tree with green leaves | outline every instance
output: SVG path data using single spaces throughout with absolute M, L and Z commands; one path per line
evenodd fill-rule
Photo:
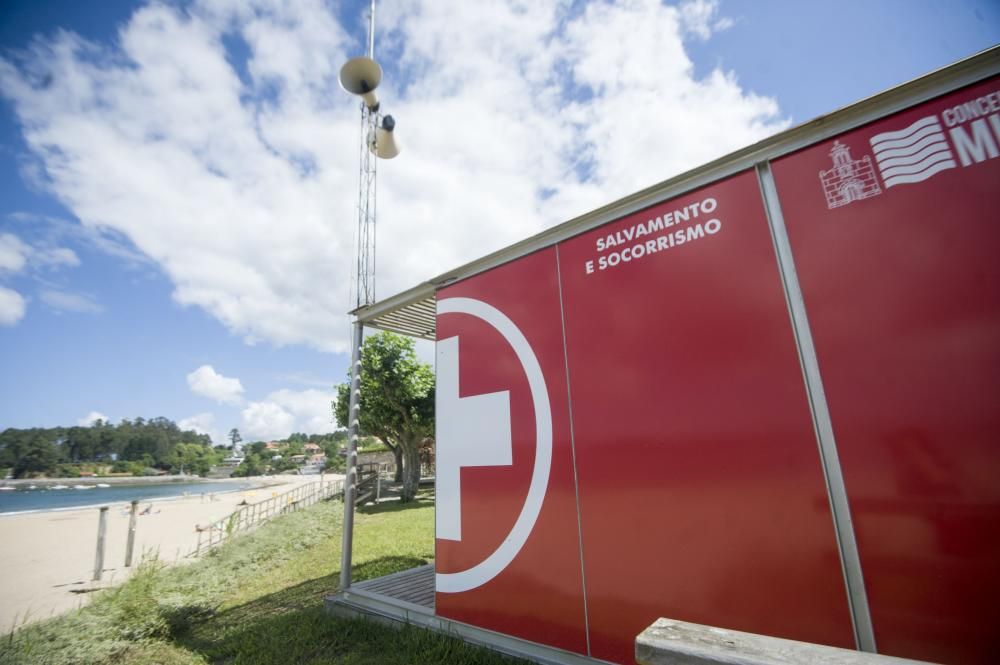
M 256 454 L 250 454 L 232 471 L 232 477 L 241 477 L 258 476 L 264 474 L 268 468 L 268 463 Z
M 171 471 L 175 473 L 184 473 L 204 476 L 208 474 L 212 466 L 221 462 L 223 456 L 210 447 L 197 443 L 182 443 L 177 443 L 171 458 Z
M 9 464 L 13 467 L 13 474 L 15 478 L 21 478 L 40 473 L 44 473 L 54 468 L 60 460 L 60 451 L 47 434 L 46 429 L 34 428 L 30 430 L 20 430 L 24 433 L 17 437 L 18 432 L 14 430 L 8 430 L 3 433 L 13 432 L 8 437 L 12 442 L 4 446 L 5 450 L 9 448 L 10 462 L 5 462 L 5 466 Z
M 362 432 L 378 437 L 393 451 L 397 461 L 397 469 L 402 469 L 402 502 L 415 498 L 420 476 L 419 446 L 422 440 L 433 435 L 435 375 L 430 365 L 417 359 L 413 339 L 388 332 L 380 332 L 366 338 L 363 342 L 361 356 L 360 424 Z M 338 398 L 334 408 L 337 421 L 342 426 L 348 426 L 350 383 L 338 385 Z
M 251 454 L 255 454 L 259 455 L 263 457 L 267 451 L 266 447 L 268 443 L 261 441 L 257 441 L 252 443 L 245 447 L 244 451 L 247 455 Z
M 228 437 L 231 442 L 232 450 L 234 454 L 238 451 L 238 446 L 242 439 L 238 429 L 234 427 L 230 431 Z

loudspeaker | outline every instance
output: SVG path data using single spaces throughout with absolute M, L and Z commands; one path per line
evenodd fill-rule
M 373 109 L 378 106 L 378 101 L 374 91 L 378 86 L 382 77 L 382 70 L 379 64 L 372 59 L 365 56 L 360 56 L 351 59 L 341 68 L 339 78 L 341 86 L 348 92 L 362 97 L 368 107 Z
M 377 128 L 374 134 L 370 134 L 368 138 L 369 149 L 378 157 L 385 159 L 391 159 L 399 155 L 400 149 L 396 141 L 394 132 L 395 122 L 392 116 L 388 115 L 382 119 L 381 126 Z

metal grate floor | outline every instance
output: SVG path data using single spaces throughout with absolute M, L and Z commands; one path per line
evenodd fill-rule
M 352 588 L 356 590 L 388 597 L 421 606 L 427 608 L 433 612 L 435 608 L 435 576 L 433 563 L 428 565 L 373 579 L 355 583 Z

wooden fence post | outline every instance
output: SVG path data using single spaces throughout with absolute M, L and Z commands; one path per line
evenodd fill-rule
M 125 560 L 125 567 L 130 567 L 132 562 L 136 527 L 136 523 L 138 500 L 131 500 L 130 515 L 128 530 Z
M 102 506 L 100 509 L 95 565 L 93 581 L 98 581 L 102 578 L 106 533 L 108 506 Z

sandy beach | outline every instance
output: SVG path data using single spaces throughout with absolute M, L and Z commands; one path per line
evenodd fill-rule
M 108 513 L 106 544 L 102 582 L 93 582 L 99 511 L 96 507 L 75 510 L 55 511 L 0 516 L 3 544 L 0 548 L 0 568 L 3 582 L 0 588 L 0 634 L 5 634 L 14 627 L 44 619 L 85 603 L 90 595 L 86 591 L 118 583 L 126 579 L 131 569 L 124 567 L 129 518 L 126 504 L 112 504 Z M 133 569 L 143 552 L 158 551 L 160 560 L 171 564 L 191 560 L 184 558 L 196 547 L 198 536 L 195 525 L 204 525 L 228 515 L 243 501 L 255 503 L 287 491 L 298 485 L 319 481 L 319 476 L 283 476 L 264 479 L 272 486 L 208 496 L 195 495 L 178 499 L 152 501 L 152 512 L 137 518 Z M 140 504 L 141 511 L 151 502 Z

